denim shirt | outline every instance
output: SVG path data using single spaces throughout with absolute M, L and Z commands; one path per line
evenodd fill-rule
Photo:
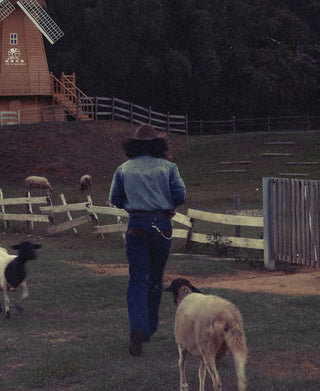
M 157 158 L 147 155 L 135 157 L 127 161 L 118 167 L 114 174 L 110 190 L 109 201 L 118 208 L 123 208 L 129 212 L 134 210 L 143 211 L 168 210 L 173 210 L 178 206 L 185 202 L 185 194 L 186 190 L 185 185 L 180 175 L 176 164 L 161 158 Z

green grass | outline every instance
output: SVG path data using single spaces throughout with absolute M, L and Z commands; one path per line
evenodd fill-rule
M 95 273 L 85 265 L 89 263 L 100 265 L 126 263 L 124 244 L 120 234 L 100 236 L 91 234 L 91 223 L 79 228 L 77 237 L 71 230 L 50 237 L 45 231 L 46 225 L 36 223 L 34 232 L 29 236 L 22 223 L 11 223 L 8 233 L 0 234 L 0 246 L 7 247 L 27 239 L 42 245 L 38 259 L 28 263 L 30 297 L 22 314 L 16 311 L 14 305 L 18 298 L 18 293 L 11 293 L 11 321 L 7 322 L 0 317 L 0 390 L 8 391 L 69 390 L 104 391 L 170 391 L 179 389 L 178 353 L 173 333 L 175 307 L 170 294 L 164 294 L 161 307 L 159 331 L 144 348 L 144 357 L 132 358 L 128 353 L 128 326 L 126 302 L 127 276 L 108 276 L 102 273 Z M 248 391 L 315 391 L 320 389 L 319 315 L 320 296 L 289 296 L 261 293 L 253 293 L 207 288 L 203 292 L 220 295 L 234 302 L 243 314 L 249 351 L 249 358 L 247 367 Z M 239 193 L 242 208 L 262 209 L 261 185 L 263 176 L 273 176 L 287 167 L 277 158 L 272 164 L 259 156 L 267 149 L 263 145 L 264 141 L 286 140 L 295 141 L 293 161 L 319 161 L 319 131 L 284 133 L 262 133 L 212 136 L 190 141 L 193 149 L 177 158 L 180 171 L 187 185 L 187 203 L 178 210 L 184 213 L 189 206 L 211 211 L 222 211 L 233 208 L 233 196 Z M 182 257 L 170 256 L 166 272 L 194 276 L 224 276 L 257 267 L 253 261 L 262 255 L 245 253 L 244 257 L 253 262 L 215 262 L 197 258 L 191 254 L 215 255 L 211 246 L 192 244 L 190 253 Z M 61 204 L 58 195 L 63 191 L 68 202 L 83 202 L 84 198 L 79 192 L 77 181 L 63 181 L 61 176 L 54 180 L 55 193 L 54 204 Z M 103 205 L 106 199 L 111 177 L 102 177 L 107 163 L 101 159 L 92 195 L 95 204 Z M 246 174 L 226 176 L 216 174 L 220 161 L 253 160 Z M 224 390 L 236 390 L 236 379 L 232 358 L 228 355 L 218 366 Z M 6 179 L 2 171 L 1 186 L 5 196 L 21 196 L 21 177 Z M 198 389 L 198 361 L 191 357 L 187 361 L 187 374 L 190 390 Z M 184 253 L 184 241 L 173 241 L 172 253 Z M 87 160 L 97 147 L 92 140 L 92 149 L 85 132 L 80 128 L 80 133 L 90 150 Z M 317 166 L 308 167 L 311 179 L 319 179 Z M 69 163 L 70 177 L 77 178 L 80 170 Z M 207 375 L 205 391 L 212 390 L 212 385 Z M 219 233 L 222 227 L 213 226 L 210 230 Z M 70 139 L 76 135 L 68 134 Z
M 63 261 L 61 254 L 65 253 L 67 259 L 72 258 L 71 249 L 63 241 L 58 246 L 39 250 L 39 258 L 28 265 L 31 295 L 24 311 L 19 314 L 12 305 L 12 318 L 10 322 L 0 321 L 1 336 L 0 355 L 0 390 L 107 390 L 117 391 L 152 390 L 156 391 L 178 389 L 179 379 L 177 362 L 178 356 L 173 334 L 174 306 L 171 294 L 164 294 L 160 313 L 161 319 L 159 330 L 145 348 L 143 358 L 131 358 L 128 353 L 128 326 L 125 296 L 127 277 L 96 275 L 80 265 Z M 243 314 L 249 350 L 249 358 L 247 367 L 248 390 L 291 390 L 312 391 L 318 390 L 320 385 L 319 366 L 319 345 L 318 330 L 320 323 L 319 307 L 320 297 L 307 297 L 283 296 L 260 293 L 248 293 L 210 288 L 202 290 L 209 294 L 217 294 L 234 302 Z M 225 390 L 237 389 L 232 356 L 228 356 L 218 366 Z M 173 267 L 190 270 L 191 280 L 199 264 L 198 260 L 171 257 L 168 266 L 168 273 Z M 204 262 L 203 268 L 207 265 L 207 275 L 233 273 L 237 271 L 237 265 L 230 266 Z M 198 361 L 190 357 L 187 362 L 187 372 L 191 390 L 198 388 L 197 372 Z M 11 292 L 12 304 L 17 300 L 17 294 Z M 208 376 L 206 390 L 212 389 Z M 89 250 L 98 257 L 98 252 L 93 248 Z M 108 249 L 113 251 L 115 244 Z

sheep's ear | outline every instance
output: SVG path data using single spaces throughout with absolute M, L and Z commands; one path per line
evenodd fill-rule
M 33 246 L 34 249 L 38 249 L 42 247 L 41 245 L 35 244 Z
M 187 285 L 190 290 L 194 293 L 202 293 L 199 289 L 194 286 L 188 281 L 188 284 Z
M 173 288 L 171 284 L 169 287 L 168 285 L 168 287 L 163 289 L 163 291 L 168 292 L 173 292 Z
M 190 287 L 192 291 L 192 292 L 197 293 L 202 293 L 199 289 L 191 285 L 191 287 Z
M 19 250 L 20 249 L 20 245 L 14 245 L 10 247 L 14 250 Z

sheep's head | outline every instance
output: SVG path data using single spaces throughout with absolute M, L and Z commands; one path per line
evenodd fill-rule
M 202 293 L 199 289 L 195 287 L 187 280 L 183 278 L 179 278 L 174 280 L 173 280 L 170 286 L 164 289 L 164 291 L 171 292 L 173 293 L 174 301 L 175 304 L 179 304 L 184 297 L 191 293 Z
M 42 246 L 41 245 L 30 243 L 32 242 L 24 241 L 26 242 L 21 242 L 20 244 L 12 246 L 12 249 L 17 250 L 19 255 L 18 254 L 19 259 L 25 262 L 28 260 L 31 260 L 36 259 L 37 256 L 35 250 L 40 248 Z

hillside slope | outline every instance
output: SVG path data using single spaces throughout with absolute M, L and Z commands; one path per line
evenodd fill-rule
M 126 159 L 121 145 L 124 140 L 133 136 L 135 127 L 132 127 L 128 124 L 120 122 L 68 122 L 64 123 L 51 123 L 19 126 L 10 126 L 1 128 L 0 137 L 0 188 L 6 183 L 19 183 L 28 175 L 42 175 L 48 177 L 53 184 L 63 177 L 79 177 L 85 173 L 90 173 L 97 180 L 110 177 L 116 167 Z M 185 148 L 185 137 L 177 135 L 169 135 L 170 155 L 175 155 L 180 150 Z

